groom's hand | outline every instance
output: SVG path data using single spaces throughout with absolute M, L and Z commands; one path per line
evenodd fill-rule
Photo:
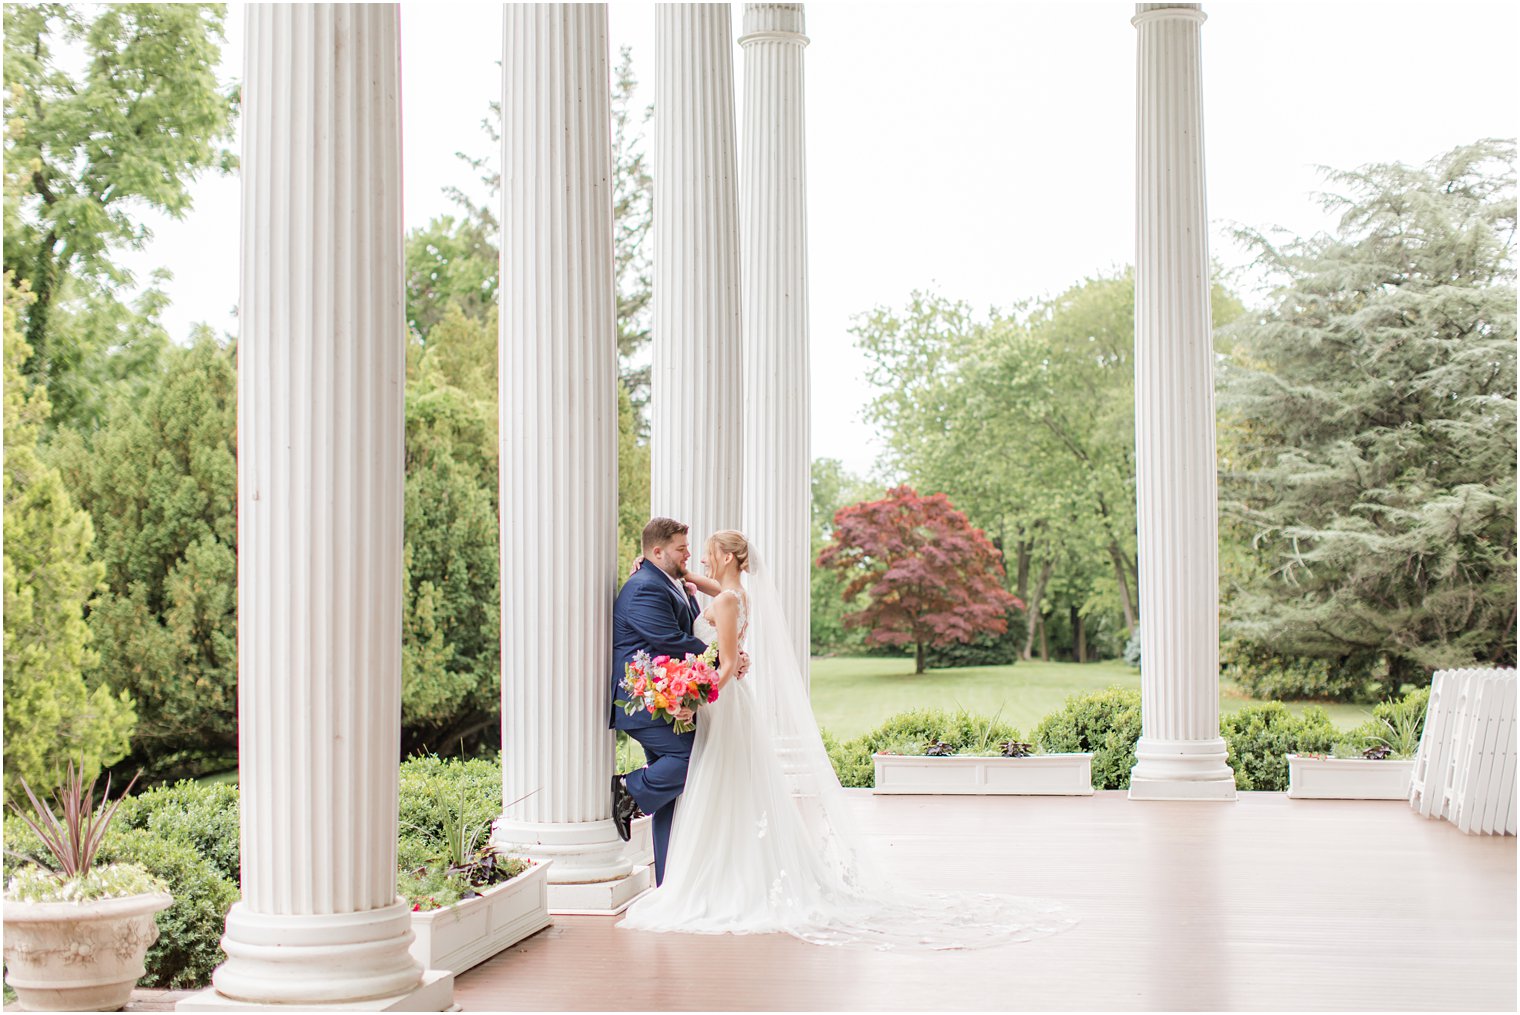
M 739 657 L 738 663 L 735 674 L 736 679 L 743 679 L 750 667 L 750 658 L 747 652 L 741 651 Z

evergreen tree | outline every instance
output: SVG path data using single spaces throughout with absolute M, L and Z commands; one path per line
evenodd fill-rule
M 484 407 L 456 389 L 442 388 L 409 400 L 407 412 L 402 704 L 405 748 L 452 750 L 460 739 L 494 728 L 499 710 L 500 610 L 499 547 L 494 458 L 488 466 L 479 460 L 477 441 L 470 425 L 458 425 L 473 416 L 478 433 Z
M 4 761 L 7 796 L 16 794 L 18 776 L 37 788 L 61 784 L 67 764 L 74 761 L 87 780 L 126 754 L 135 718 L 130 698 L 101 683 L 91 687 L 84 676 L 98 661 L 82 611 L 103 577 L 103 566 L 88 559 L 94 538 L 90 516 L 74 505 L 57 470 L 39 460 L 36 440 L 50 410 L 45 391 L 29 382 L 20 368 L 31 353 L 19 329 L 19 311 L 31 295 L 7 274 L 4 280 L 4 517 Z
M 1455 149 L 1417 168 L 1392 163 L 1328 175 L 1343 191 L 1326 202 L 1341 211 L 1337 232 L 1275 246 L 1259 232 L 1245 235 L 1279 279 L 1267 310 L 1237 323 L 1235 351 L 1222 370 L 1222 406 L 1229 429 L 1222 466 L 1225 517 L 1254 547 L 1254 561 L 1226 591 L 1227 631 L 1258 665 L 1285 659 L 1322 661 L 1344 678 L 1335 692 L 1364 695 L 1368 678 L 1385 681 L 1387 693 L 1438 668 L 1515 663 L 1516 337 L 1514 143 L 1486 141 Z
M 204 328 L 190 347 L 171 349 L 157 384 L 140 403 L 118 405 L 101 430 L 88 437 L 60 430 L 48 454 L 93 520 L 97 538 L 94 555 L 103 567 L 105 590 L 93 601 L 88 621 L 101 657 L 100 680 L 131 693 L 137 704 L 138 724 L 133 737 L 133 755 L 156 775 L 197 772 L 236 751 L 236 381 L 233 349 L 219 345 Z

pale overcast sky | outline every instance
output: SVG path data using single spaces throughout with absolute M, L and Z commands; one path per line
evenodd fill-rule
M 983 309 L 1056 292 L 1088 275 L 1131 263 L 1134 244 L 1134 6 L 1110 1 L 939 3 L 807 3 L 807 154 L 812 350 L 814 385 L 812 453 L 842 459 L 853 471 L 868 472 L 880 448 L 859 413 L 872 394 L 848 329 L 852 316 L 878 304 L 901 306 L 914 288 L 932 288 Z M 1479 3 L 1281 2 L 1222 0 L 1204 5 L 1203 51 L 1208 197 L 1215 259 L 1233 267 L 1245 259 L 1225 236 L 1233 222 L 1314 232 L 1330 224 L 1313 200 L 1317 164 L 1348 168 L 1376 161 L 1418 162 L 1484 136 L 1515 136 L 1520 120 L 1514 67 L 1520 5 Z M 493 3 L 402 4 L 405 214 L 409 229 L 453 209 L 441 191 L 450 184 L 483 193 L 454 152 L 493 155 L 478 125 L 499 90 L 501 8 Z M 175 272 L 167 323 L 178 341 L 196 321 L 235 332 L 240 194 L 235 179 L 207 179 L 197 184 L 195 209 L 185 221 L 158 223 L 152 247 L 129 260 L 141 276 L 159 264 Z M 653 3 L 611 4 L 611 56 L 630 44 L 646 103 L 655 78 Z M 242 10 L 233 6 L 222 75 L 242 78 Z M 743 55 L 734 46 L 736 104 L 742 109 Z M 743 4 L 733 5 L 734 32 L 740 34 Z

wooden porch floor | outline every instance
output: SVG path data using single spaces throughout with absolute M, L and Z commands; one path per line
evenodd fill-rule
M 1290 800 L 1278 793 L 1244 793 L 1236 803 L 1133 803 L 1117 791 L 1088 798 L 876 797 L 852 790 L 851 801 L 860 825 L 907 884 L 1045 896 L 1064 901 L 1082 923 L 1055 938 L 966 953 L 905 954 L 816 947 L 785 936 L 735 937 L 636 934 L 616 928 L 616 918 L 562 916 L 550 927 L 457 978 L 455 999 L 465 1011 L 506 1010 L 1516 1010 L 1516 838 L 1465 836 L 1448 822 L 1421 819 L 1404 803 Z

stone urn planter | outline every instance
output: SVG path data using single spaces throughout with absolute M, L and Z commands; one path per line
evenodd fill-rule
M 409 952 L 425 969 L 444 970 L 459 974 L 550 924 L 547 891 L 547 873 L 553 861 L 539 861 L 509 880 L 485 889 L 477 896 L 434 910 L 414 911 L 411 916 L 414 939 Z
M 3 905 L 5 980 L 16 992 L 22 1008 L 29 1011 L 114 1011 L 122 1008 L 145 970 L 144 956 L 159 934 L 154 915 L 173 903 L 170 894 L 150 893 L 82 902 L 26 902 L 6 900 Z
M 1290 783 L 1287 795 L 1291 798 L 1302 799 L 1408 800 L 1414 764 L 1413 759 L 1393 759 L 1333 758 L 1320 756 L 1288 754 Z
M 1091 772 L 1091 753 L 1032 755 L 1026 757 L 938 756 L 879 754 L 873 756 L 875 771 L 874 794 L 969 795 L 1092 795 Z

